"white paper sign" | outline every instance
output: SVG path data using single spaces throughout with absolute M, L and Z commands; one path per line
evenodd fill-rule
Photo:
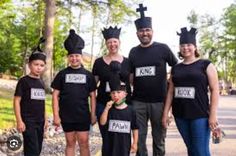
M 156 74 L 156 67 L 154 66 L 145 66 L 147 67 L 142 67 L 136 68 L 135 75 L 136 77 L 149 76 L 155 76 Z
M 72 83 L 85 84 L 86 82 L 86 75 L 82 74 L 66 74 L 65 81 L 67 83 Z

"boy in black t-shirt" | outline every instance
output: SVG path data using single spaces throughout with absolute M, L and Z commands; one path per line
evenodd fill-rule
M 68 52 L 68 59 L 70 66 L 60 71 L 56 76 L 51 85 L 53 89 L 53 95 L 52 93 L 53 101 L 53 108 L 54 124 L 59 127 L 61 123 L 63 129 L 65 133 L 66 143 L 65 155 L 75 155 L 75 149 L 76 141 L 78 141 L 81 156 L 89 156 L 89 143 L 88 141 L 89 137 L 89 133 L 90 123 L 95 124 L 96 122 L 95 110 L 96 100 L 95 92 L 96 88 L 96 84 L 95 79 L 91 72 L 90 72 L 84 68 L 81 63 L 82 59 L 82 50 L 84 47 L 84 40 L 80 36 L 76 34 L 74 30 L 70 30 L 70 33 L 68 37 L 64 42 L 65 48 Z M 91 113 L 89 107 L 89 106 L 88 97 L 90 98 Z
M 14 109 L 16 118 L 17 126 L 18 131 L 23 133 L 24 145 L 24 156 L 39 156 L 42 148 L 44 130 L 47 126 L 47 122 L 45 112 L 45 91 L 44 84 L 40 77 L 44 70 L 46 62 L 46 56 L 41 50 L 38 45 L 37 51 L 33 52 L 29 58 L 29 65 L 30 73 L 19 80 L 17 84 L 14 96 Z
M 102 126 L 103 124 L 107 131 L 107 136 L 103 143 L 106 147 L 106 151 L 103 151 L 102 156 L 129 156 L 131 151 L 131 153 L 135 153 L 137 151 L 138 133 L 138 125 L 136 119 L 136 114 L 134 110 L 133 111 L 132 106 L 128 106 L 125 102 L 125 98 L 127 94 L 126 91 L 125 83 L 124 83 L 120 81 L 120 77 L 118 73 L 113 73 L 115 74 L 112 74 L 109 81 L 109 85 L 111 90 L 111 97 L 112 101 L 107 102 L 106 106 L 101 116 L 100 121 L 100 122 Z M 133 138 L 132 145 L 131 142 L 131 131 L 132 129 Z

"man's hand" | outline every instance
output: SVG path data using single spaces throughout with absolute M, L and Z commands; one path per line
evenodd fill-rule
M 130 152 L 132 153 L 136 153 L 138 148 L 137 146 L 138 145 L 133 143 L 131 146 L 131 148 Z

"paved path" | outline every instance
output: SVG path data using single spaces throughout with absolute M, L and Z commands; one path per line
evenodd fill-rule
M 212 156 L 236 156 L 236 96 L 221 96 L 220 98 L 220 102 L 219 106 L 218 115 L 219 122 L 222 128 L 226 134 L 226 136 L 222 143 L 218 144 L 210 144 Z M 186 149 L 184 144 L 182 138 L 180 138 L 180 135 L 175 126 L 174 122 L 173 122 L 168 129 L 166 141 L 166 156 L 187 156 Z M 147 143 L 149 151 L 149 155 L 152 156 L 152 138 L 149 132 Z
M 221 96 L 220 98 L 220 102 L 219 106 L 218 115 L 219 122 L 226 135 L 222 143 L 218 144 L 210 144 L 211 152 L 212 156 L 236 156 L 236 96 Z M 169 128 L 168 127 L 166 142 L 166 156 L 187 156 L 186 149 L 186 148 L 180 135 L 175 126 L 174 122 L 172 122 Z M 150 129 L 148 135 L 147 140 L 147 144 L 149 152 L 149 156 L 152 156 L 152 138 L 150 134 Z M 100 156 L 100 151 L 98 151 L 96 155 L 96 156 Z

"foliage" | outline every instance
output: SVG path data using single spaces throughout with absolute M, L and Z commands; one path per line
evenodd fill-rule
M 236 4 L 232 4 L 231 6 L 227 8 L 223 16 L 223 23 L 225 28 L 224 33 L 222 36 L 222 40 L 224 51 L 225 49 L 224 56 L 225 56 L 227 60 L 226 65 L 227 77 L 225 77 L 227 80 L 235 82 L 236 80 L 236 71 L 235 73 L 236 65 L 236 26 Z
M 92 56 L 95 48 L 100 54 L 106 53 L 104 46 L 104 42 L 100 30 L 108 25 L 116 25 L 123 24 L 125 25 L 131 23 L 132 18 L 129 18 L 136 15 L 135 10 L 130 9 L 132 5 L 137 5 L 140 0 L 62 0 L 55 0 L 57 8 L 55 24 L 53 28 L 54 35 L 53 56 L 53 69 L 55 72 L 65 67 L 67 64 L 65 60 L 66 52 L 63 43 L 68 34 L 69 29 L 74 28 L 83 38 L 85 35 L 86 45 L 87 47 L 91 47 L 89 52 Z M 28 56 L 32 52 L 32 48 L 36 45 L 39 38 L 42 37 L 44 30 L 45 4 L 45 0 L 2 0 L 0 3 L 0 21 L 1 19 L 0 28 L 0 73 L 8 73 L 15 76 L 20 77 L 21 75 L 26 73 L 26 65 Z M 85 64 L 86 68 L 92 65 Z M 88 20 L 88 16 L 91 17 L 92 20 Z M 91 61 L 86 61 L 86 63 L 91 63 Z
M 192 11 L 191 9 L 190 14 L 187 18 L 187 19 L 191 25 L 193 27 L 197 27 L 199 16 L 193 9 Z
M 18 54 L 16 52 L 19 48 L 19 43 L 15 34 L 11 32 L 14 30 L 14 25 L 12 24 L 14 21 L 16 17 L 16 15 L 14 12 L 14 7 L 10 4 L 6 3 L 2 3 L 0 7 L 0 22 L 1 20 L 0 27 L 0 51 L 0 72 L 13 72 L 15 71 L 17 67 L 17 63 L 14 58 L 18 56 L 14 56 L 14 54 Z M 5 9 L 8 8 L 7 10 Z
M 211 16 L 207 14 L 201 16 L 193 11 L 190 12 L 188 19 L 190 23 L 194 26 L 198 28 L 199 32 L 199 41 L 200 45 L 199 48 L 202 53 L 202 57 L 210 59 L 216 66 L 219 73 L 219 78 L 229 82 L 229 81 L 235 83 L 236 81 L 236 75 L 235 71 L 236 67 L 236 14 L 236 4 L 233 4 L 227 8 L 226 8 L 222 18 L 218 20 Z
M 26 5 L 22 7 L 21 5 L 14 5 L 11 2 L 3 4 L 4 8 L 0 10 L 0 20 L 2 21 L 0 25 L 1 32 L 0 33 L 0 49 L 1 53 L 0 55 L 2 59 L 0 59 L 0 65 L 1 67 L 0 72 L 7 72 L 15 76 L 21 76 L 23 73 L 27 57 L 31 51 L 31 48 L 35 46 L 37 42 L 41 35 L 42 19 L 37 8 Z M 32 5 L 36 5 L 33 3 L 32 1 Z

